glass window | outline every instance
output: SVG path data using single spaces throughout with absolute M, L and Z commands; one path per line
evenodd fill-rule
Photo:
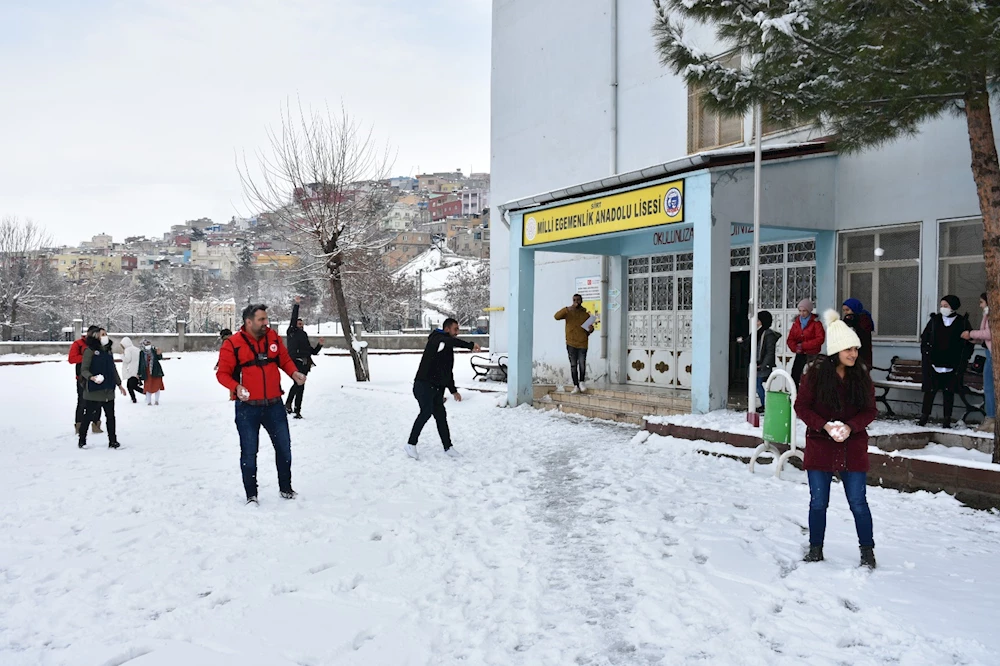
M 727 116 L 721 115 L 707 108 L 705 104 L 706 88 L 690 88 L 688 99 L 688 151 L 693 153 L 708 149 L 743 142 L 743 119 L 740 115 Z M 738 53 L 724 56 L 720 59 L 725 66 L 735 70 L 741 67 L 741 58 Z
M 982 314 L 977 302 L 981 293 L 985 291 L 986 277 L 983 253 L 983 226 L 981 218 L 941 223 L 939 231 L 939 271 L 938 275 L 939 289 L 938 298 L 948 294 L 955 294 L 961 301 L 960 312 L 969 314 L 970 323 L 977 328 L 981 322 Z
M 919 335 L 920 261 L 920 225 L 905 225 L 858 232 L 841 233 L 838 240 L 838 304 L 849 298 L 858 298 L 872 314 L 875 326 L 875 338 L 911 338 Z M 881 249 L 881 254 L 876 254 L 876 249 Z

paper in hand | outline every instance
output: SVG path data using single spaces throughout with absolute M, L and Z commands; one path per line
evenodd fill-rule
M 580 326 L 584 329 L 588 329 L 595 323 L 596 319 L 596 315 L 592 315 Z

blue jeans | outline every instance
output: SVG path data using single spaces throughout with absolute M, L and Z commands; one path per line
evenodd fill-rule
M 275 450 L 275 459 L 280 491 L 291 491 L 291 459 L 290 436 L 284 404 L 280 401 L 268 406 L 252 405 L 237 401 L 235 407 L 235 420 L 240 439 L 241 456 L 240 465 L 247 498 L 257 496 L 257 457 L 259 441 L 259 430 L 262 425 L 270 437 Z
M 856 529 L 860 546 L 874 547 L 872 516 L 866 500 L 866 472 L 853 472 L 843 471 L 839 473 L 851 511 L 854 517 Z M 824 542 L 827 509 L 829 504 L 831 484 L 834 472 L 812 471 L 807 472 L 810 491 L 809 525 L 810 537 L 810 546 L 822 546 Z
M 987 418 L 995 418 L 996 405 L 995 400 L 995 390 L 993 378 L 992 356 L 990 351 L 987 347 L 986 352 L 986 360 L 984 368 L 984 393 L 985 403 L 984 407 L 985 413 Z
M 756 387 L 757 395 L 760 401 L 760 406 L 763 410 L 765 403 L 765 395 L 764 384 L 765 378 L 758 377 Z

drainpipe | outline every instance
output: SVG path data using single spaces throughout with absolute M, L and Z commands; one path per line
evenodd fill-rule
M 610 44 L 611 48 L 610 71 L 610 107 L 609 111 L 610 123 L 610 176 L 617 175 L 618 169 L 618 0 L 610 0 L 610 19 L 611 27 Z M 601 358 L 606 361 L 606 377 L 610 380 L 610 357 L 608 353 L 608 326 L 607 322 L 609 282 L 609 259 L 607 255 L 601 255 L 601 306 L 600 310 L 601 330 Z

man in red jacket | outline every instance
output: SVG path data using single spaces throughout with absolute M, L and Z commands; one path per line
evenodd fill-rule
M 291 460 L 290 437 L 286 412 L 283 404 L 279 367 L 299 385 L 305 384 L 306 376 L 298 371 L 279 335 L 268 327 L 267 305 L 249 305 L 243 312 L 244 325 L 236 334 L 226 340 L 221 347 L 217 370 L 218 382 L 236 394 L 235 413 L 241 448 L 241 470 L 248 503 L 257 504 L 257 488 L 256 461 L 261 425 L 268 432 L 276 453 L 276 463 L 280 495 L 286 499 L 293 499 L 297 494 L 291 487 Z
M 795 355 L 791 375 L 795 384 L 799 385 L 801 376 L 807 364 L 813 362 L 820 353 L 825 339 L 825 332 L 819 317 L 812 313 L 814 305 L 809 299 L 804 299 L 798 303 L 798 315 L 790 328 L 787 338 L 788 347 Z
M 84 352 L 87 348 L 87 339 L 98 335 L 101 330 L 99 326 L 93 325 L 87 329 L 86 334 L 71 344 L 67 361 L 75 366 L 75 379 L 77 398 L 75 413 L 75 431 L 78 435 L 84 415 L 85 407 L 83 397 L 83 392 L 85 385 L 80 375 Z M 100 428 L 100 419 L 93 422 L 92 426 L 95 433 L 103 432 Z

